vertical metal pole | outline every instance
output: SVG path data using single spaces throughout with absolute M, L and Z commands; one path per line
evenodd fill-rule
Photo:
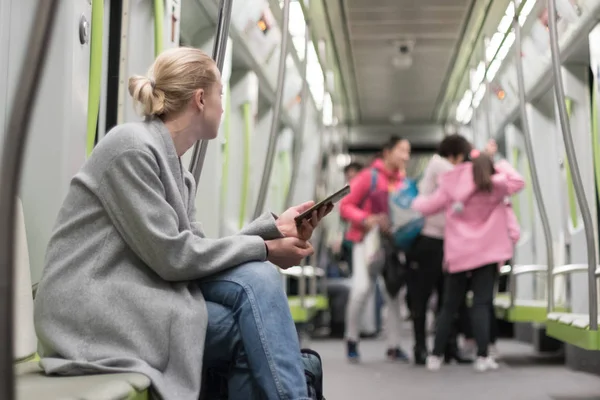
M 559 113 L 559 118 L 569 165 L 572 174 L 574 187 L 584 226 L 587 249 L 588 271 L 588 285 L 590 324 L 590 330 L 597 331 L 598 327 L 598 311 L 596 277 L 595 272 L 597 263 L 596 261 L 595 240 L 593 228 L 593 222 L 589 206 L 586 199 L 585 191 L 578 165 L 576 159 L 576 153 L 574 145 L 565 103 L 565 98 L 563 82 L 561 72 L 560 51 L 558 42 L 557 21 L 557 13 L 555 0 L 548 0 L 548 7 L 550 42 L 552 61 L 552 68 L 554 81 L 555 95 Z
M 222 74 L 225 57 L 231 17 L 232 4 L 232 0 L 220 0 L 217 30 L 213 47 L 213 54 L 212 56 L 216 63 L 218 69 Z M 208 140 L 200 140 L 194 145 L 192 157 L 189 167 L 190 171 L 194 177 L 196 184 L 196 191 L 197 189 L 206 155 L 208 144 Z
M 519 92 L 519 105 L 525 148 L 530 171 L 534 195 L 537 205 L 543 230 L 546 249 L 547 273 L 547 297 L 548 295 L 547 309 L 548 313 L 552 312 L 554 307 L 554 281 L 553 277 L 554 261 L 552 232 L 546 207 L 544 202 L 536 164 L 534 154 L 526 107 L 526 101 L 524 77 L 523 65 L 521 56 L 522 48 L 521 34 L 519 20 L 519 15 L 515 12 L 513 23 L 515 34 L 515 52 L 517 72 L 517 81 Z M 520 0 L 514 0 L 514 6 L 515 10 L 519 10 L 519 4 Z M 511 271 L 511 277 L 516 280 Z
M 489 39 L 486 37 L 484 37 L 482 42 L 483 48 L 484 71 L 485 71 L 484 75 L 483 84 L 485 85 L 484 102 L 485 111 L 486 133 L 487 135 L 486 142 L 493 137 L 491 123 L 491 103 L 490 84 L 487 79 L 487 71 L 489 67 L 489 61 L 487 60 L 486 49 L 489 43 Z
M 310 40 L 310 35 L 309 22 L 307 19 L 305 30 L 305 42 L 303 64 L 303 70 L 301 76 L 304 77 L 301 90 L 301 105 L 299 125 L 298 131 L 294 133 L 293 158 L 292 174 L 290 179 L 290 183 L 288 191 L 286 195 L 285 204 L 286 209 L 292 206 L 293 196 L 298 174 L 303 147 L 303 139 L 306 120 L 307 105 L 309 96 L 307 76 L 307 66 L 308 48 Z
M 286 71 L 286 62 L 288 53 L 287 49 L 289 34 L 289 20 L 290 0 L 284 0 L 282 11 L 283 16 L 281 30 L 282 38 L 280 50 L 280 56 L 278 68 L 278 74 L 275 98 L 271 126 L 267 151 L 260 187 L 253 217 L 255 219 L 259 217 L 263 210 L 267 194 L 275 153 L 279 130 L 282 101 Z
M 27 45 L 18 81 L 18 87 L 10 109 L 10 118 L 4 134 L 4 140 L 0 165 L 0 184 L 3 189 L 0 193 L 0 399 L 5 400 L 13 400 L 15 396 L 13 362 L 13 300 L 15 229 L 16 199 L 18 194 L 23 157 L 33 109 L 53 31 L 53 27 L 59 4 L 58 0 L 42 0 L 38 2 Z

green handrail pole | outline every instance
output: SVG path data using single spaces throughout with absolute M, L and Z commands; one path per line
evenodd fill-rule
M 220 0 L 217 30 L 214 43 L 212 56 L 220 72 L 222 73 L 225 58 L 227 42 L 231 18 L 232 4 L 232 0 Z M 208 140 L 200 140 L 194 145 L 192 157 L 189 167 L 190 171 L 194 177 L 196 184 L 196 190 L 197 190 L 205 158 L 208 145 Z
M 244 168 L 242 182 L 242 193 L 240 205 L 239 224 L 239 229 L 242 229 L 245 221 L 246 215 L 248 194 L 250 183 L 251 138 L 252 112 L 250 103 L 248 101 L 242 105 L 242 109 L 244 124 L 243 148 L 244 154 L 243 166 Z
M 154 0 L 154 15 L 155 23 L 154 36 L 154 46 L 155 58 L 163 51 L 164 35 L 164 27 L 165 13 L 164 0 Z
M 0 184 L 3 189 L 0 193 L 0 398 L 4 400 L 14 400 L 15 394 L 13 359 L 14 355 L 13 350 L 13 300 L 14 264 L 16 199 L 18 194 L 24 153 L 33 109 L 52 36 L 55 19 L 59 6 L 59 0 L 38 0 L 26 47 L 26 52 L 17 82 L 19 90 L 16 91 L 10 108 L 10 115 L 7 127 L 4 133 L 4 141 L 0 163 Z
M 86 156 L 89 157 L 94 148 L 97 130 L 98 117 L 100 105 L 102 74 L 103 41 L 104 15 L 104 0 L 92 0 L 92 18 L 91 33 L 90 56 L 90 68 L 89 79 L 88 102 L 87 127 L 86 146 Z
M 267 152 L 257 200 L 253 216 L 254 219 L 258 218 L 262 213 L 266 200 L 269 183 L 274 159 L 280 124 L 280 118 L 285 79 L 286 71 L 286 63 L 288 52 L 287 50 L 289 34 L 289 20 L 290 0 L 284 0 L 282 11 L 283 16 L 282 21 L 281 33 L 282 37 L 280 48 L 280 55 L 276 91 L 270 131 Z
M 310 35 L 309 22 L 307 19 L 305 29 L 304 54 L 302 75 L 303 79 L 301 91 L 301 104 L 299 126 L 298 132 L 295 132 L 294 136 L 292 170 L 290 181 L 285 200 L 285 209 L 286 209 L 292 206 L 293 196 L 298 174 L 302 152 L 304 131 L 305 129 L 309 91 L 308 90 L 307 71 L 308 61 L 307 63 L 308 52 L 308 48 L 310 40 Z
M 526 107 L 526 98 L 522 57 L 522 43 L 520 26 L 519 21 L 519 13 L 515 13 L 513 24 L 515 35 L 515 53 L 517 76 L 517 80 L 519 95 L 519 109 L 522 122 L 522 128 L 526 153 L 534 194 L 538 209 L 543 231 L 546 250 L 547 274 L 547 297 L 548 295 L 547 309 L 548 313 L 552 312 L 554 307 L 554 285 L 553 281 L 554 259 L 552 233 L 548 213 L 544 202 L 534 154 Z M 514 3 L 515 10 L 519 9 L 519 0 L 515 0 Z M 511 293 L 511 300 L 514 300 L 514 293 Z M 512 287 L 510 292 L 514 292 L 515 287 Z
M 566 107 L 563 81 L 561 71 L 560 50 L 559 48 L 557 26 L 557 13 L 555 0 L 548 0 L 548 15 L 553 78 L 556 99 L 560 123 L 568 161 L 573 178 L 573 183 L 583 222 L 587 248 L 588 274 L 588 295 L 589 304 L 590 330 L 594 331 L 598 331 L 598 314 L 597 285 L 595 272 L 597 263 L 596 258 L 594 229 L 592 217 L 589 206 L 586 200 L 585 191 L 578 164 L 576 160 L 576 154 Z

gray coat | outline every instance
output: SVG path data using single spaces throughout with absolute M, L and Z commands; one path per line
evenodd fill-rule
M 49 374 L 75 375 L 98 372 L 132 371 L 147 375 L 160 396 L 168 400 L 196 400 L 200 392 L 203 351 L 207 321 L 207 312 L 202 294 L 193 281 L 243 263 L 266 260 L 265 240 L 281 237 L 272 214 L 266 213 L 235 236 L 219 239 L 205 238 L 200 226 L 195 220 L 194 194 L 195 184 L 192 176 L 182 165 L 168 131 L 160 119 L 146 122 L 124 124 L 115 128 L 98 144 L 90 158 L 72 180 L 68 194 L 60 211 L 47 251 L 44 271 L 35 302 L 35 322 L 42 368 Z

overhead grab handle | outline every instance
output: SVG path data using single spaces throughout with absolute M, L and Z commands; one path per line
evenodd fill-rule
M 597 301 L 596 262 L 595 242 L 593 222 L 589 206 L 586 199 L 585 191 L 577 161 L 565 100 L 563 81 L 561 71 L 560 51 L 558 42 L 557 21 L 556 0 L 548 0 L 548 16 L 552 67 L 555 95 L 559 116 L 560 124 L 563 136 L 568 163 L 571 170 L 576 197 L 581 212 L 584 228 L 587 248 L 589 309 L 590 325 L 590 330 L 598 331 L 598 306 Z
M 54 21 L 59 7 L 59 0 L 38 1 L 26 48 L 27 52 L 20 70 L 16 92 L 10 108 L 10 115 L 7 127 L 4 133 L 4 142 L 0 164 L 0 184 L 3 189 L 0 193 L 0 398 L 4 400 L 14 400 L 15 396 L 13 361 L 13 296 L 16 202 L 22 169 L 22 164 L 30 122 L 36 96 L 38 90 L 53 32 Z
M 218 69 L 222 74 L 224 62 L 231 18 L 232 4 L 232 0 L 220 0 L 218 20 L 217 30 L 214 43 L 212 56 L 216 63 Z M 194 145 L 192 157 L 189 167 L 190 171 L 194 177 L 196 184 L 196 191 L 202 171 L 208 145 L 208 140 L 200 140 Z
M 253 217 L 255 219 L 259 217 L 264 209 L 275 153 L 279 130 L 279 126 L 283 93 L 286 71 L 287 50 L 289 34 L 289 18 L 290 0 L 284 0 L 283 4 L 282 13 L 283 14 L 281 32 L 282 38 L 281 42 L 276 91 L 267 151 L 265 162 L 256 204 Z
M 534 195 L 537 204 L 543 231 L 546 250 L 547 276 L 547 297 L 548 295 L 547 309 L 548 313 L 552 312 L 554 299 L 553 290 L 553 277 L 552 272 L 554 268 L 554 258 L 552 234 L 548 213 L 544 202 L 536 164 L 534 156 L 533 146 L 526 108 L 526 102 L 524 76 L 522 57 L 522 43 L 519 19 L 519 14 L 515 13 L 513 24 L 515 35 L 515 53 L 518 89 L 519 95 L 519 109 L 522 122 L 522 127 L 527 158 L 530 171 Z M 514 9 L 519 11 L 519 6 L 520 0 L 514 0 Z M 512 305 L 514 302 L 515 290 L 511 290 L 511 295 Z

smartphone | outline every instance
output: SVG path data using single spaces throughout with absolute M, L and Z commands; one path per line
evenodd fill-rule
M 303 221 L 303 220 L 311 218 L 313 211 L 318 210 L 322 207 L 330 204 L 334 204 L 341 200 L 344 197 L 350 193 L 350 186 L 346 185 L 345 187 L 331 195 L 325 199 L 316 204 L 301 214 L 294 218 L 297 225 L 300 225 Z

